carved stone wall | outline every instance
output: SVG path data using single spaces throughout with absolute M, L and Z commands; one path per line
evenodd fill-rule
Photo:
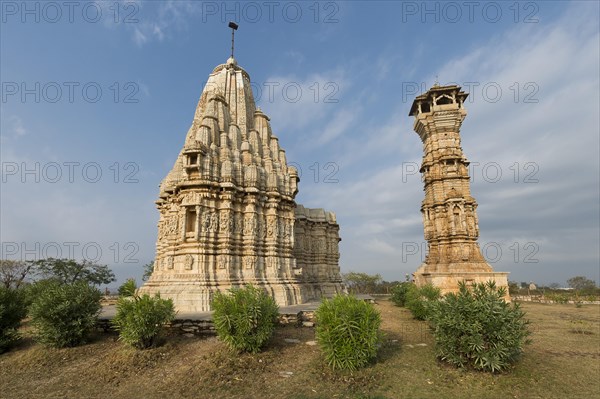
M 338 226 L 333 213 L 320 210 L 307 210 L 295 203 L 299 180 L 297 170 L 287 164 L 285 153 L 271 129 L 269 118 L 255 106 L 248 74 L 231 57 L 227 63 L 217 66 L 209 78 L 199 101 L 192 125 L 187 134 L 184 146 L 170 172 L 161 184 L 157 207 L 159 211 L 158 235 L 154 273 L 139 291 L 143 293 L 157 293 L 174 300 L 177 308 L 183 311 L 208 311 L 213 293 L 249 283 L 264 287 L 281 306 L 301 303 L 343 290 L 338 264 Z M 296 249 L 300 242 L 309 246 L 300 252 Z
M 294 255 L 296 260 L 297 276 L 312 292 L 312 297 L 331 296 L 340 291 L 339 280 L 340 276 L 339 259 L 339 229 L 334 212 L 327 212 L 322 209 L 311 209 L 298 205 L 295 211 L 296 223 L 294 229 L 294 236 L 295 240 Z
M 498 286 L 506 287 L 508 296 L 507 273 L 495 273 L 482 255 L 478 242 L 479 232 L 478 221 L 476 212 L 477 204 L 470 191 L 470 180 L 468 172 L 468 163 L 461 146 L 460 127 L 466 115 L 464 101 L 468 94 L 461 91 L 461 87 L 454 86 L 434 86 L 426 93 L 416 98 L 409 114 L 415 116 L 414 128 L 423 143 L 424 154 L 420 171 L 423 177 L 425 197 L 421 206 L 424 228 L 424 235 L 428 245 L 428 252 L 425 261 L 414 274 L 416 283 L 420 285 L 430 283 L 440 287 L 443 292 L 458 291 L 458 281 L 476 282 L 495 280 Z

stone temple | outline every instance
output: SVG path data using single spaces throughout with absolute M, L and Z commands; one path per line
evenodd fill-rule
M 299 176 L 295 167 L 287 165 L 285 152 L 271 129 L 270 120 L 255 104 L 248 74 L 232 56 L 226 63 L 216 67 L 210 75 L 198 103 L 192 124 L 186 136 L 184 145 L 172 169 L 161 183 L 157 207 L 160 213 L 154 270 L 151 277 L 140 289 L 140 293 L 160 293 L 163 298 L 172 298 L 177 309 L 184 312 L 209 311 L 213 293 L 250 283 L 263 288 L 282 306 L 303 303 L 344 291 L 338 264 L 339 227 L 334 213 L 318 209 L 309 209 L 297 204 L 294 199 L 298 191 Z
M 460 127 L 467 113 L 464 107 L 464 101 L 468 95 L 457 85 L 443 86 L 435 85 L 426 93 L 415 98 L 408 116 L 415 116 L 414 129 L 423 143 L 424 154 L 420 170 L 424 184 L 425 198 L 422 203 L 421 210 L 424 226 L 424 234 L 428 244 L 428 253 L 425 261 L 414 274 L 416 285 L 423 285 L 429 283 L 440 288 L 443 294 L 458 291 L 458 283 L 463 280 L 469 284 L 490 281 L 495 281 L 497 287 L 505 287 L 508 300 L 508 291 L 507 272 L 494 272 L 483 256 L 478 243 L 479 231 L 476 209 L 477 204 L 470 192 L 469 163 L 465 157 L 461 148 Z

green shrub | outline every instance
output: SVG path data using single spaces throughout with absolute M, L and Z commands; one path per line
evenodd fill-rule
M 405 306 L 410 310 L 413 315 L 413 317 L 419 320 L 426 320 L 430 313 L 432 307 L 439 299 L 441 295 L 440 293 L 440 289 L 430 284 L 418 287 L 412 283 L 406 294 Z
M 560 304 L 564 304 L 568 303 L 569 299 L 569 295 L 560 293 L 553 293 L 549 294 L 546 294 L 545 297 L 546 299 L 554 301 L 556 303 Z
M 379 312 L 369 303 L 351 296 L 338 295 L 330 300 L 325 299 L 316 311 L 317 326 L 316 331 L 316 337 L 330 367 L 337 369 L 355 370 L 365 366 L 376 357 L 378 348 L 381 342 L 381 333 L 379 329 L 381 324 L 381 318 Z
M 54 281 L 49 281 L 35 291 L 36 295 L 30 307 L 30 314 L 35 331 L 35 337 L 37 341 L 45 345 L 55 347 L 71 347 L 83 343 L 95 325 L 101 308 L 100 302 L 101 294 L 99 290 L 82 281 L 71 284 L 64 284 Z
M 60 284 L 59 280 L 49 279 L 43 279 L 34 282 L 31 284 L 26 285 L 23 289 L 27 306 L 29 308 L 33 302 L 45 288 L 54 284 Z
M 7 351 L 20 337 L 18 330 L 21 320 L 25 318 L 27 311 L 25 296 L 23 290 L 11 289 L 0 286 L 0 353 Z
M 133 297 L 137 288 L 136 280 L 132 278 L 128 278 L 118 289 L 118 295 L 121 297 Z
M 119 338 L 126 343 L 140 349 L 144 349 L 157 345 L 160 339 L 160 334 L 164 325 L 175 318 L 175 311 L 172 299 L 161 299 L 159 295 L 151 298 L 147 293 L 140 297 L 136 296 L 131 297 L 121 296 L 117 303 L 117 313 L 115 317 L 112 321 L 112 324 L 119 333 Z
M 404 307 L 406 304 L 406 296 L 411 286 L 414 286 L 414 284 L 409 282 L 403 282 L 393 287 L 391 291 L 391 301 L 397 306 Z
M 279 310 L 273 298 L 268 295 L 264 291 L 250 285 L 243 288 L 235 288 L 226 293 L 216 293 L 212 302 L 214 324 L 218 336 L 228 346 L 235 351 L 257 353 L 268 342 L 274 332 L 278 320 Z
M 476 284 L 469 288 L 463 281 L 458 294 L 447 294 L 444 299 L 436 303 L 430 315 L 430 321 L 434 330 L 438 358 L 460 367 L 470 366 L 478 370 L 495 372 L 504 370 L 517 359 L 522 352 L 523 345 L 529 342 L 527 338 L 529 334 L 527 327 L 529 322 L 524 319 L 524 314 L 517 304 L 512 305 L 504 301 L 505 288 L 497 289 L 493 282 Z

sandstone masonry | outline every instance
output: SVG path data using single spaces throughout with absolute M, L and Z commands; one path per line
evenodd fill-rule
M 172 169 L 161 184 L 159 198 L 156 202 L 160 214 L 154 271 L 150 279 L 140 289 L 140 293 L 160 293 L 162 297 L 172 298 L 179 312 L 208 312 L 213 293 L 249 283 L 262 287 L 282 306 L 304 303 L 344 291 L 338 264 L 339 227 L 334 213 L 318 209 L 305 208 L 294 201 L 298 188 L 299 178 L 297 170 L 287 164 L 285 152 L 271 129 L 270 120 L 255 104 L 248 73 L 231 57 L 227 63 L 217 66 L 210 75 L 198 103 L 193 122 L 187 134 L 184 145 Z
M 423 177 L 425 196 L 421 208 L 423 219 L 425 239 L 428 243 L 428 253 L 425 261 L 414 274 L 416 285 L 432 284 L 440 288 L 443 293 L 458 291 L 458 283 L 463 280 L 469 284 L 493 280 L 498 287 L 505 287 L 508 300 L 508 273 L 494 272 L 483 256 L 478 243 L 479 231 L 476 209 L 478 204 L 471 195 L 468 168 L 469 163 L 463 153 L 461 145 L 460 128 L 467 113 L 464 107 L 464 101 L 468 95 L 457 85 L 443 86 L 435 85 L 426 93 L 415 98 L 409 114 L 415 117 L 414 128 L 423 143 L 424 154 L 420 171 Z

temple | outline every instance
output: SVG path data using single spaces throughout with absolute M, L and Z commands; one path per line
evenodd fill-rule
M 424 184 L 425 198 L 422 203 L 421 210 L 424 227 L 424 235 L 428 245 L 428 253 L 424 262 L 413 275 L 418 286 L 430 283 L 440 288 L 443 293 L 456 292 L 460 281 L 471 283 L 494 281 L 497 287 L 505 287 L 508 300 L 508 291 L 507 272 L 494 272 L 483 256 L 478 243 L 479 231 L 476 209 L 477 204 L 470 191 L 469 164 L 462 151 L 460 133 L 460 127 L 467 113 L 464 107 L 464 101 L 468 95 L 457 85 L 444 86 L 434 85 L 429 91 L 414 100 L 408 116 L 415 116 L 414 129 L 422 141 L 424 154 L 420 170 Z
M 231 56 L 226 63 L 216 67 L 210 75 L 198 103 L 192 124 L 186 136 L 184 145 L 172 169 L 161 183 L 157 207 L 160 213 L 154 270 L 149 280 L 139 289 L 140 293 L 160 293 L 162 297 L 173 299 L 177 310 L 185 312 L 210 311 L 213 293 L 252 283 L 266 290 L 280 306 L 299 304 L 344 291 L 339 268 L 339 227 L 334 213 L 318 209 L 309 209 L 297 204 L 294 199 L 298 191 L 299 176 L 295 168 L 287 164 L 285 152 L 271 129 L 270 120 L 255 104 L 248 74 Z

